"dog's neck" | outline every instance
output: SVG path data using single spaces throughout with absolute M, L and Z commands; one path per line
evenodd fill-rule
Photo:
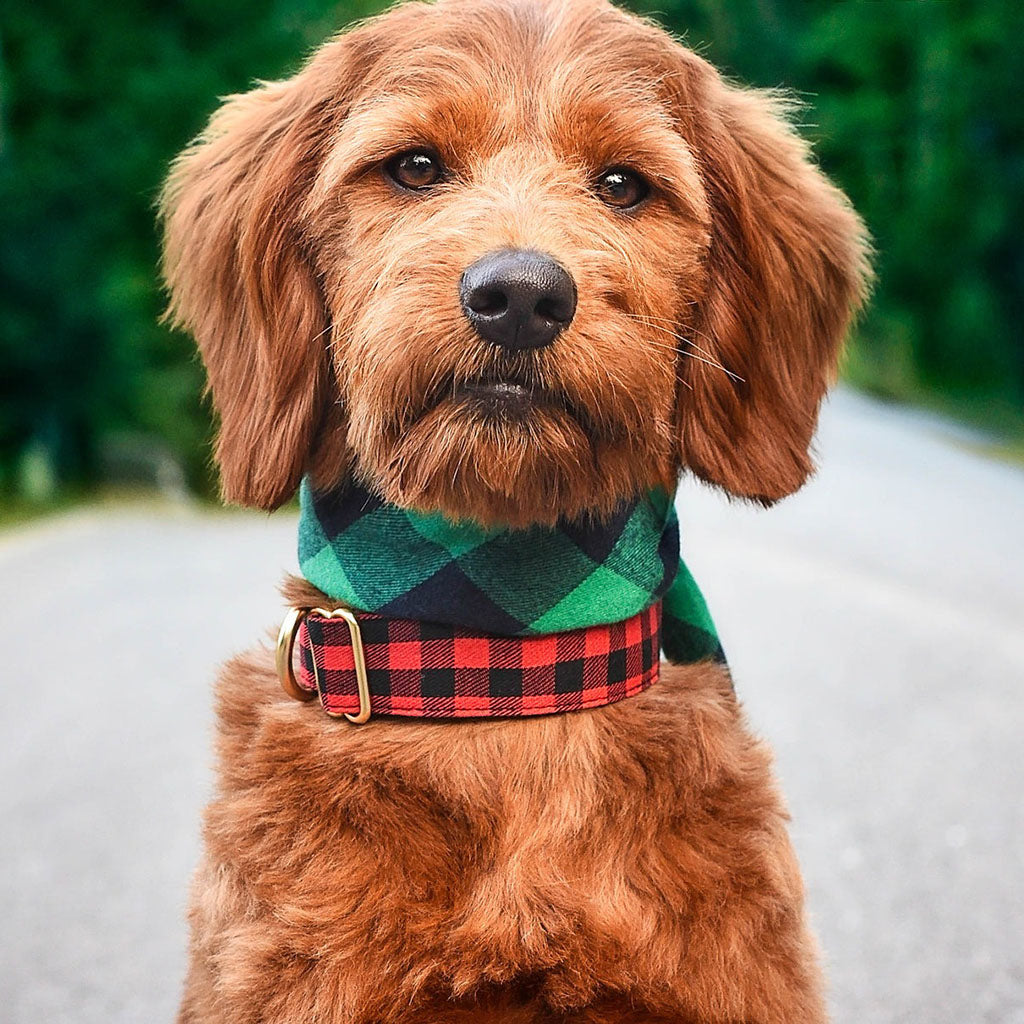
M 679 557 L 678 523 L 670 496 L 660 490 L 620 507 L 611 518 L 560 523 L 553 528 L 485 529 L 471 522 L 453 522 L 438 514 L 421 513 L 389 504 L 352 482 L 330 492 L 315 492 L 306 479 L 300 491 L 299 564 L 306 579 L 330 597 L 356 610 L 400 618 L 449 624 L 490 635 L 531 636 L 627 620 L 660 599 L 663 603 L 662 645 L 669 661 L 684 663 L 723 658 L 715 627 L 699 589 Z

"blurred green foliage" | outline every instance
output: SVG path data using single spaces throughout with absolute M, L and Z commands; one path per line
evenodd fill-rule
M 6 0 L 0 25 L 0 495 L 33 494 L 97 478 L 104 447 L 135 435 L 179 460 L 193 488 L 209 491 L 209 409 L 201 402 L 202 374 L 189 341 L 158 325 L 163 300 L 157 277 L 158 248 L 153 205 L 169 160 L 202 126 L 222 95 L 289 72 L 332 30 L 381 6 L 373 0 L 350 0 L 340 6 L 320 0 L 128 0 L 101 6 L 90 0 Z M 658 0 L 634 4 L 653 13 L 729 74 L 750 84 L 791 87 L 805 100 L 804 131 L 814 140 L 822 163 L 864 214 L 877 244 L 880 283 L 849 360 L 852 380 L 887 396 L 926 399 L 942 396 L 987 415 L 1019 418 L 1024 396 L 1024 209 L 1024 111 L 1012 43 L 1024 37 L 1024 5 L 1015 0 Z
M 687 41 L 732 77 L 755 85 L 789 87 L 804 101 L 803 133 L 813 141 L 821 165 L 847 192 L 868 223 L 876 247 L 877 289 L 849 354 L 847 376 L 857 384 L 885 396 L 943 406 L 996 429 L 1024 431 L 1024 117 L 1019 42 L 1024 36 L 1024 4 L 1017 0 L 691 0 L 641 0 L 645 10 L 656 11 L 677 30 L 687 30 Z

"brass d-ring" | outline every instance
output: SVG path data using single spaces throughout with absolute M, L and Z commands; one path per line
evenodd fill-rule
M 300 701 L 307 702 L 317 697 L 317 692 L 300 686 L 295 676 L 292 661 L 292 655 L 295 637 L 301 625 L 310 609 L 293 607 L 289 609 L 281 625 L 277 640 L 275 660 L 276 668 L 283 690 L 291 698 Z

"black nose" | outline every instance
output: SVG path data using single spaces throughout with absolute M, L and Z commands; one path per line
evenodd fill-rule
M 535 251 L 510 249 L 487 254 L 469 267 L 462 276 L 460 283 L 460 299 L 464 313 L 480 336 L 490 342 L 510 350 L 520 350 L 543 347 L 551 343 L 560 330 L 569 324 L 575 313 L 577 297 L 575 284 L 569 274 L 549 256 Z

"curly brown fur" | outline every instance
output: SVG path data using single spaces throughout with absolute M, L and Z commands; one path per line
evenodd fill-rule
M 227 100 L 206 131 L 175 163 L 163 199 L 170 316 L 197 336 L 220 419 L 217 454 L 227 499 L 270 509 L 290 497 L 304 472 L 325 488 L 352 474 L 393 503 L 514 527 L 605 510 L 687 470 L 735 495 L 769 503 L 799 488 L 811 470 L 808 446 L 847 324 L 866 288 L 866 246 L 861 223 L 788 125 L 779 96 L 736 88 L 658 28 L 597 0 L 447 0 L 402 6 L 325 44 L 295 77 Z M 205 857 L 194 888 L 192 961 L 181 1021 L 205 1022 L 578 1021 L 797 1024 L 824 1020 L 813 946 L 804 926 L 801 889 L 766 751 L 749 736 L 723 670 L 710 664 L 671 669 L 644 695 L 605 709 L 548 718 L 456 724 L 379 720 L 351 729 L 281 698 L 265 651 L 233 660 L 219 683 L 219 793 L 207 813 Z M 577 315 L 549 347 L 510 354 L 479 338 L 459 309 L 458 279 L 482 254 L 512 246 L 547 252 L 574 278 Z M 403 193 L 381 170 L 393 155 L 425 145 L 442 157 L 450 177 L 425 194 Z M 617 165 L 637 169 L 651 184 L 650 198 L 629 213 L 607 207 L 592 190 L 596 175 Z M 467 396 L 482 381 L 512 381 L 543 397 L 516 415 L 498 414 Z M 305 606 L 325 599 L 293 580 L 285 596 Z

